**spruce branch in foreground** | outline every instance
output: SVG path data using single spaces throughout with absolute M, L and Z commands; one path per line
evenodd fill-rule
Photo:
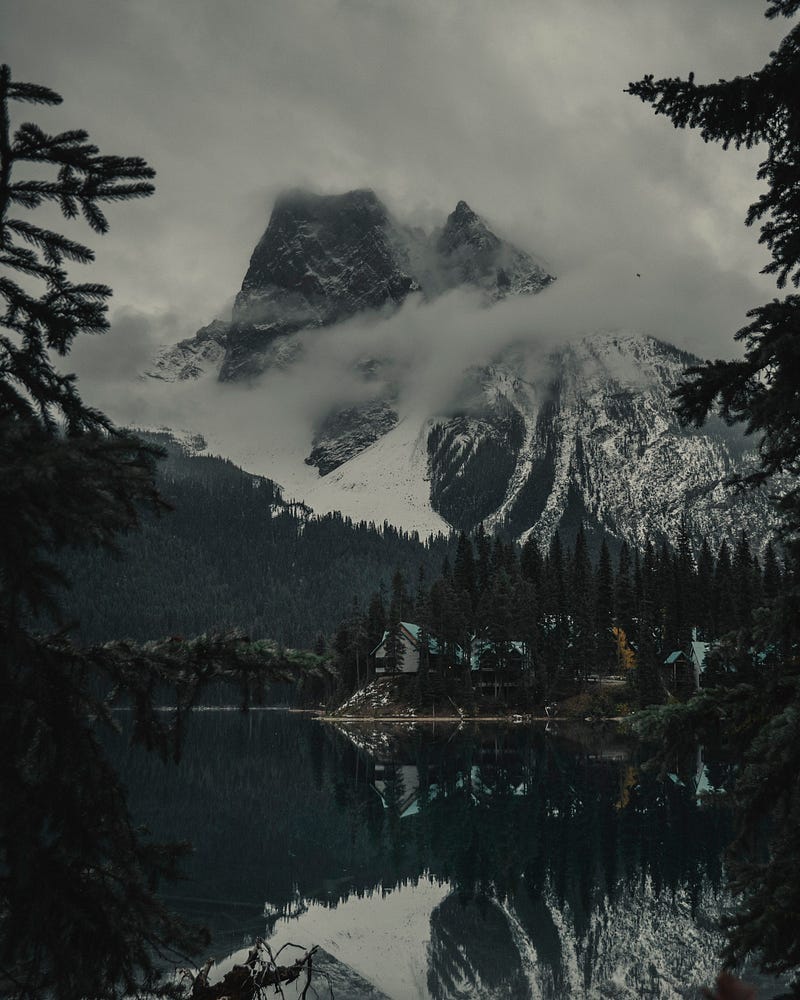
M 728 935 L 724 958 L 730 966 L 754 954 L 765 970 L 784 972 L 800 970 L 800 942 L 797 931 L 800 908 L 800 793 L 797 782 L 800 757 L 800 489 L 797 485 L 800 461 L 800 297 L 793 294 L 750 310 L 751 323 L 735 335 L 745 346 L 743 359 L 708 362 L 690 369 L 675 394 L 677 413 L 684 424 L 701 425 L 716 408 L 728 423 L 743 422 L 759 447 L 760 468 L 739 483 L 747 487 L 778 481 L 786 566 L 780 593 L 771 596 L 752 615 L 752 625 L 740 628 L 737 642 L 722 643 L 718 655 L 724 668 L 716 673 L 729 683 L 702 691 L 687 704 L 649 709 L 634 724 L 639 734 L 661 742 L 660 758 L 691 741 L 722 742 L 741 765 L 732 798 L 737 832 L 728 854 L 729 882 L 739 908 L 723 921 Z M 725 149 L 762 145 L 767 149 L 757 175 L 768 187 L 747 213 L 746 224 L 761 223 L 760 242 L 770 250 L 772 259 L 762 271 L 775 276 L 779 288 L 800 282 L 800 24 L 793 26 L 761 71 L 707 85 L 677 78 L 656 80 L 650 74 L 627 89 L 679 128 L 697 128 L 705 141 L 720 142 Z M 767 6 L 766 17 L 794 17 L 800 10 L 799 0 L 772 0 Z
M 169 976 L 172 966 L 205 945 L 208 934 L 183 923 L 159 900 L 158 885 L 178 876 L 187 844 L 157 844 L 133 824 L 121 782 L 108 759 L 102 739 L 113 738 L 121 708 L 130 713 L 134 742 L 165 757 L 179 757 L 184 717 L 210 683 L 220 680 L 236 683 L 245 708 L 270 681 L 326 670 L 323 658 L 281 650 L 274 643 L 251 643 L 236 633 L 135 645 L 122 641 L 80 650 L 69 640 L 59 609 L 60 588 L 68 584 L 58 566 L 58 555 L 69 548 L 114 547 L 121 533 L 136 529 L 143 514 L 167 511 L 153 478 L 161 451 L 119 428 L 80 397 L 74 376 L 57 371 L 53 357 L 67 354 L 77 334 L 106 332 L 109 287 L 96 282 L 74 283 L 66 268 L 92 263 L 92 249 L 25 216 L 50 202 L 69 220 L 81 220 L 99 235 L 108 229 L 104 205 L 148 196 L 154 172 L 140 157 L 103 156 L 84 131 L 72 129 L 50 136 L 34 123 L 22 123 L 12 135 L 10 108 L 17 102 L 57 107 L 62 99 L 47 87 L 15 81 L 5 65 L 0 68 L 0 514 L 0 872 L 0 994 L 12 998 L 63 1000 L 181 995 L 186 987 Z M 54 636 L 37 635 L 30 622 L 45 611 L 63 628 Z M 36 178 L 17 176 L 27 165 L 36 168 Z

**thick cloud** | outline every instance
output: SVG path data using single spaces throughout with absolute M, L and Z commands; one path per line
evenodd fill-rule
M 787 25 L 763 20 L 753 0 L 629 0 L 337 0 L 136 0 L 11 0 L 4 33 L 14 75 L 51 85 L 66 97 L 62 109 L 28 109 L 26 114 L 53 128 L 86 126 L 105 151 L 140 153 L 158 169 L 157 196 L 144 203 L 112 208 L 112 234 L 98 241 L 96 276 L 116 288 L 118 364 L 111 375 L 109 351 L 92 342 L 75 359 L 87 385 L 118 376 L 123 359 L 134 361 L 150 344 L 183 338 L 224 310 L 239 285 L 278 188 L 302 183 L 327 192 L 372 185 L 401 216 L 429 225 L 464 198 L 503 234 L 546 259 L 560 281 L 547 295 L 550 331 L 616 326 L 643 328 L 705 355 L 732 352 L 731 333 L 744 323 L 744 311 L 772 293 L 772 284 L 756 275 L 766 258 L 741 221 L 756 192 L 757 152 L 725 152 L 671 126 L 622 90 L 645 72 L 713 79 L 761 66 Z M 139 341 L 123 348 L 122 335 Z

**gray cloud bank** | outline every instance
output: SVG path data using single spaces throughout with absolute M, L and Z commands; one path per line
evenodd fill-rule
M 489 315 L 501 342 L 516 332 L 549 340 L 596 328 L 637 327 L 704 355 L 733 354 L 732 333 L 744 323 L 744 311 L 773 294 L 774 284 L 756 275 L 766 258 L 741 220 L 759 190 L 754 178 L 759 151 L 727 153 L 671 126 L 621 91 L 645 72 L 713 79 L 761 66 L 786 24 L 765 21 L 753 0 L 560 0 L 496 0 L 235 0 L 224 5 L 210 0 L 70 0 L 9 0 L 4 38 L 15 75 L 53 86 L 66 96 L 62 109 L 28 109 L 26 115 L 50 128 L 86 126 L 105 151 L 143 154 L 158 170 L 157 196 L 143 203 L 112 208 L 112 234 L 94 242 L 99 251 L 93 276 L 115 287 L 115 329 L 105 344 L 93 337 L 72 358 L 86 389 L 113 400 L 119 413 L 147 403 L 137 387 L 120 397 L 123 378 L 156 344 L 182 339 L 230 306 L 278 189 L 299 184 L 330 192 L 373 186 L 399 216 L 430 227 L 463 197 L 505 236 L 546 260 L 560 281 L 532 304 L 500 306 Z M 468 355 L 467 312 L 448 299 L 420 320 L 411 306 L 374 336 L 392 338 L 402 324 L 443 324 L 437 342 L 446 368 L 445 344 L 460 360 Z M 451 321 L 463 331 L 461 341 L 449 336 Z

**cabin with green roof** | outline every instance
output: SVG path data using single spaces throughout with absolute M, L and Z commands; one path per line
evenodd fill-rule
M 515 687 L 522 683 L 531 683 L 533 674 L 530 652 L 525 642 L 513 641 L 500 644 L 475 636 L 470 645 L 470 668 L 473 673 L 476 689 L 482 693 L 497 695 L 500 691 Z M 403 648 L 402 662 L 395 667 L 392 663 L 388 647 L 389 631 L 385 631 L 380 642 L 370 653 L 377 676 L 417 674 L 420 666 L 421 627 L 414 623 L 402 621 L 400 625 L 400 637 Z M 443 649 L 436 637 L 428 634 L 427 640 L 429 668 L 436 668 Z M 465 650 L 456 647 L 454 652 L 456 664 L 463 665 L 467 654 Z
M 668 655 L 662 664 L 661 671 L 662 680 L 670 692 L 678 694 L 685 694 L 695 690 L 694 675 L 694 670 L 689 658 L 683 650 L 675 650 Z
M 381 640 L 371 652 L 370 657 L 374 658 L 375 672 L 378 676 L 389 674 L 418 674 L 420 663 L 421 627 L 414 623 L 400 621 L 400 637 L 403 647 L 403 654 L 402 661 L 396 668 L 391 664 L 387 647 L 388 631 L 384 632 Z M 440 646 L 435 637 L 429 635 L 427 640 L 429 657 L 432 666 L 440 653 Z

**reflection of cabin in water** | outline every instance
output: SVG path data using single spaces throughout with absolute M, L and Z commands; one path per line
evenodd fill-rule
M 419 813 L 420 780 L 419 769 L 415 765 L 375 761 L 373 786 L 380 797 L 385 809 L 394 812 L 400 819 Z
M 687 787 L 694 796 L 698 806 L 705 806 L 714 795 L 724 794 L 725 788 L 715 786 L 712 782 L 705 756 L 703 747 L 699 746 L 696 751 L 695 759 L 687 774 L 681 775 L 678 771 L 668 772 L 669 779 L 676 785 L 680 787 Z
M 457 766 L 450 768 L 428 762 L 426 767 L 421 764 L 415 750 L 399 743 L 383 746 L 383 753 L 392 752 L 392 757 L 377 755 L 373 758 L 370 781 L 385 810 L 396 818 L 403 819 L 417 815 L 424 806 L 454 796 L 460 796 L 476 806 L 494 797 L 519 797 L 529 794 L 533 784 L 532 776 L 535 771 L 535 756 L 529 747 L 522 749 L 497 733 L 490 733 L 477 743 L 470 744 L 469 759 L 459 759 Z

